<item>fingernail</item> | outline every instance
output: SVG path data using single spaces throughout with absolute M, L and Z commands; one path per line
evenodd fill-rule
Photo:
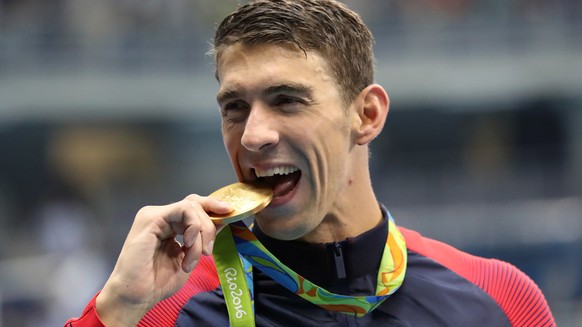
M 221 205 L 221 206 L 230 208 L 231 206 L 232 205 L 228 202 L 224 202 L 226 201 L 219 200 Z
M 191 272 L 194 268 L 198 262 L 198 260 L 194 260 L 188 267 L 188 271 L 190 271 Z
M 212 240 L 208 242 L 207 247 L 207 252 L 209 255 L 212 254 L 213 250 L 214 242 L 214 240 Z

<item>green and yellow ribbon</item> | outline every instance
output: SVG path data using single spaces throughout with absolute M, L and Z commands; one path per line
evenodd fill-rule
M 235 222 L 224 228 L 217 237 L 214 255 L 221 284 L 227 305 L 231 326 L 254 326 L 254 315 L 252 301 L 252 282 L 251 265 L 257 268 L 287 289 L 306 300 L 327 310 L 362 317 L 377 307 L 400 287 L 404 279 L 407 263 L 407 252 L 404 238 L 396 226 L 392 217 L 388 213 L 388 234 L 379 269 L 375 294 L 366 296 L 352 296 L 333 293 L 311 282 L 295 272 L 282 263 L 267 249 L 260 242 L 243 222 Z

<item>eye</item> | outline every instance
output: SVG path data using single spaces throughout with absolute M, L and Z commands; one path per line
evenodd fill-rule
M 237 100 L 238 101 L 231 101 L 226 103 L 221 106 L 221 112 L 222 110 L 223 115 L 228 113 L 228 112 L 244 110 L 247 106 L 245 102 Z
M 228 102 L 221 106 L 221 113 L 223 117 L 229 120 L 234 121 L 244 119 L 249 107 L 246 102 L 239 100 L 235 100 L 237 101 L 232 101 Z
M 276 106 L 284 106 L 293 105 L 304 104 L 305 102 L 301 99 L 296 97 L 284 95 L 280 95 L 278 96 L 277 96 L 274 102 L 275 107 Z
M 243 109 L 243 108 L 245 105 L 243 101 L 233 101 L 226 103 L 223 107 L 223 111 L 230 111 Z

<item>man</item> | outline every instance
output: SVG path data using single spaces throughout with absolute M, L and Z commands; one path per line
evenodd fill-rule
M 273 199 L 267 207 L 256 215 L 252 234 L 240 222 L 227 226 L 214 240 L 217 229 L 209 218 L 209 213 L 226 214 L 233 209 L 229 204 L 209 197 L 190 195 L 181 201 L 164 206 L 148 206 L 138 212 L 115 267 L 103 289 L 89 304 L 81 317 L 67 322 L 67 326 L 220 326 L 230 325 L 296 326 L 554 326 L 553 317 L 541 292 L 527 276 L 507 263 L 472 256 L 403 228 L 397 228 L 388 212 L 375 198 L 368 169 L 368 145 L 381 132 L 388 113 L 389 101 L 386 91 L 374 82 L 372 36 L 357 14 L 334 0 L 266 0 L 249 2 L 224 19 L 215 34 L 214 51 L 219 88 L 217 99 L 221 112 L 224 143 L 239 180 L 250 185 L 268 185 L 273 191 Z M 236 251 L 225 246 L 233 241 L 242 258 L 232 265 L 244 263 L 243 273 L 221 262 L 223 254 Z M 174 240 L 177 234 L 183 234 L 184 246 Z

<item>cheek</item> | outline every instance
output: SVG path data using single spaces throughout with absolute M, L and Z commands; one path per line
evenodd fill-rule
M 223 142 L 227 153 L 230 159 L 233 169 L 239 180 L 243 180 L 244 178 L 238 161 L 238 157 L 240 149 L 240 138 L 236 137 L 236 135 L 229 134 L 223 134 Z
M 222 135 L 225 148 L 230 158 L 233 163 L 233 165 L 236 160 L 236 154 L 240 146 L 240 137 L 236 132 L 232 130 L 226 131 L 223 129 Z

